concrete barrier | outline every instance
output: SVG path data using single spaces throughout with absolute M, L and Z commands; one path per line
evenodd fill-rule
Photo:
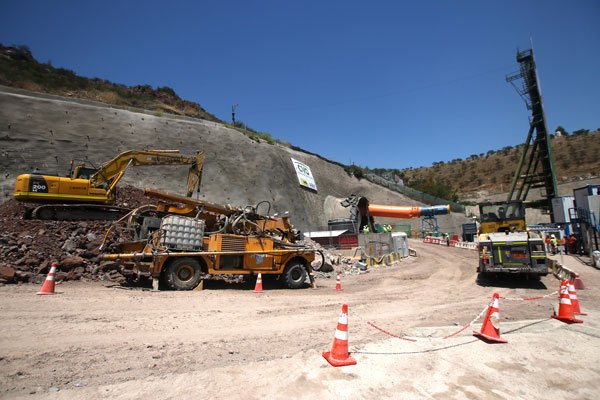
M 551 259 L 547 259 L 548 263 L 548 266 L 550 270 L 557 279 L 564 280 L 574 280 L 576 276 L 574 271 L 567 267 L 560 264 L 557 260 Z
M 368 267 L 386 265 L 384 266 L 389 266 L 396 262 L 400 262 L 402 258 L 401 254 L 397 252 L 393 252 L 382 256 L 378 258 L 376 257 L 366 257 L 365 262 Z
M 449 246 L 472 250 L 478 250 L 478 244 L 473 242 L 465 242 L 453 240 L 449 240 Z M 423 238 L 423 243 L 428 243 L 433 244 L 444 245 L 444 246 L 448 245 L 446 239 L 437 237 L 428 236 Z

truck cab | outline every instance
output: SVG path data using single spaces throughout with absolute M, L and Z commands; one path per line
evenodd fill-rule
M 479 235 L 479 263 L 477 271 L 480 275 L 497 274 L 513 274 L 533 276 L 544 276 L 548 274 L 548 269 L 544 244 L 542 238 L 529 232 L 526 227 L 525 208 L 522 201 L 512 201 L 508 202 L 487 202 L 479 204 L 481 223 Z

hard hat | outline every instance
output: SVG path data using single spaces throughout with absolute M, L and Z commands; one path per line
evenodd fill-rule
M 555 238 L 555 235 L 553 234 L 551 234 L 551 238 Z

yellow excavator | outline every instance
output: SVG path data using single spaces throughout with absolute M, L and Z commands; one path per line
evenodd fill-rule
M 112 220 L 117 219 L 129 212 L 129 209 L 118 207 L 113 205 L 116 199 L 116 187 L 129 166 L 139 166 L 190 165 L 188 176 L 186 197 L 191 197 L 194 191 L 199 189 L 204 159 L 204 152 L 198 152 L 194 155 L 181 154 L 178 150 L 133 150 L 124 152 L 97 168 L 87 162 L 81 162 L 71 161 L 70 173 L 65 177 L 44 173 L 34 172 L 30 174 L 22 174 L 17 177 L 13 193 L 13 197 L 18 201 L 37 203 L 44 203 L 27 209 L 24 218 L 29 218 L 49 220 Z

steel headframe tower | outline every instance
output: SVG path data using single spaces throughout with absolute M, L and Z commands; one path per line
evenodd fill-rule
M 558 196 L 557 185 L 550 140 L 545 118 L 540 87 L 533 53 L 533 49 L 517 51 L 516 59 L 520 64 L 520 71 L 505 78 L 514 87 L 525 102 L 528 110 L 531 110 L 530 126 L 518 167 L 513 178 L 507 201 L 516 200 L 525 201 L 531 188 L 545 188 L 544 199 L 532 202 L 530 204 L 544 209 L 550 212 L 551 221 L 554 222 L 551 199 Z M 519 86 L 516 81 L 522 78 L 522 82 Z M 533 135 L 535 130 L 535 139 Z

